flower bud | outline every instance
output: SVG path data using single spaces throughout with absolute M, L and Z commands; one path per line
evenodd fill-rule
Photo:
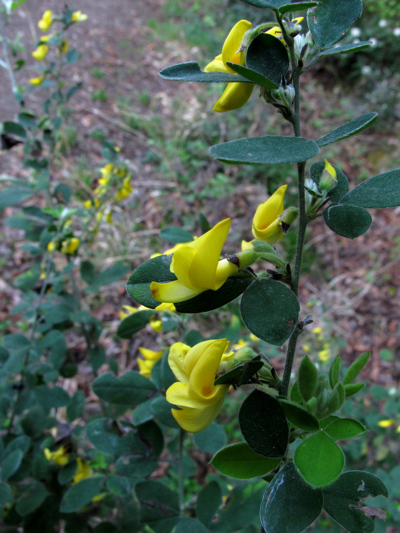
M 276 99 L 281 100 L 285 105 L 285 106 L 290 108 L 294 100 L 295 96 L 295 90 L 293 86 L 289 84 L 285 87 L 282 85 L 272 93 L 274 95 Z
M 288 208 L 280 215 L 281 221 L 281 225 L 283 233 L 286 234 L 290 227 L 296 219 L 297 218 L 299 213 L 299 209 L 295 207 L 292 206 Z
M 258 254 L 254 250 L 253 248 L 249 248 L 228 259 L 228 261 L 238 266 L 240 270 L 244 270 L 248 267 L 252 265 L 258 258 Z
M 332 165 L 325 159 L 325 168 L 321 177 L 319 184 L 319 190 L 324 194 L 328 194 L 337 184 L 337 176 L 336 171 Z

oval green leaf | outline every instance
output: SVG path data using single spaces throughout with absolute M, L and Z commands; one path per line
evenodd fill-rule
M 261 8 L 278 9 L 282 6 L 286 4 L 287 4 L 287 0 L 241 0 L 244 1 L 244 2 L 253 6 Z
M 294 462 L 300 474 L 308 485 L 314 488 L 322 488 L 327 486 L 334 482 L 341 474 L 345 463 L 344 455 L 340 447 L 324 432 L 320 431 L 303 441 L 296 449 L 294 456 Z
M 9 502 L 11 502 L 13 495 L 11 488 L 8 484 L 1 482 L 0 483 L 0 508 L 4 508 Z
M 72 513 L 89 504 L 94 497 L 101 493 L 104 482 L 104 476 L 96 476 L 89 478 L 83 480 L 69 488 L 65 494 L 60 507 L 60 513 Z
M 281 461 L 281 458 L 275 459 L 267 458 L 260 455 L 252 450 L 247 443 L 240 443 L 228 446 L 217 453 L 212 459 L 211 464 L 221 473 L 229 477 L 240 479 L 249 479 L 264 476 L 279 465 Z
M 94 380 L 93 387 L 93 391 L 100 399 L 112 404 L 121 405 L 137 405 L 147 400 L 156 389 L 152 382 L 147 378 L 134 371 L 130 371 L 119 378 L 110 373 L 103 374 Z
M 215 453 L 219 450 L 226 445 L 227 440 L 227 436 L 224 427 L 213 421 L 207 428 L 202 431 L 198 433 L 193 434 L 193 439 L 196 446 L 201 450 L 210 453 Z
M 255 84 L 261 86 L 272 89 L 278 89 L 279 85 L 257 72 L 239 64 L 228 62 L 227 61 L 227 65 L 238 74 L 246 78 Z
M 149 322 L 151 316 L 155 316 L 153 311 L 147 311 L 138 311 L 130 315 L 124 319 L 122 321 L 119 325 L 117 331 L 117 335 L 121 338 L 126 339 L 130 339 L 134 335 L 141 330 L 146 327 Z
M 289 430 L 284 411 L 278 400 L 271 396 L 259 390 L 254 390 L 245 400 L 242 405 L 239 412 L 239 420 L 240 428 L 245 439 L 249 446 L 257 453 L 265 457 L 272 458 L 282 458 L 286 452 L 288 442 Z
M 1 478 L 4 482 L 11 477 L 19 468 L 21 464 L 24 455 L 23 451 L 19 449 L 15 449 L 15 450 L 8 454 L 4 459 L 2 463 L 1 472 Z
M 254 335 L 271 344 L 279 346 L 283 344 L 290 336 L 296 327 L 300 310 L 300 306 L 297 298 L 292 291 L 280 282 L 264 278 L 254 281 L 244 293 L 241 302 L 241 312 L 242 318 L 246 326 Z
M 329 55 L 349 53 L 350 52 L 356 52 L 368 48 L 372 45 L 372 41 L 363 41 L 363 42 L 352 44 L 342 45 L 344 46 L 338 46 L 324 50 L 320 55 L 320 57 Z
M 354 438 L 365 433 L 368 430 L 357 420 L 349 418 L 338 418 L 328 425 L 325 429 L 326 434 L 330 436 L 334 441 L 341 440 L 346 440 Z
M 357 118 L 352 120 L 341 126 L 324 136 L 315 141 L 320 148 L 324 146 L 344 139 L 357 134 L 367 128 L 375 122 L 378 116 L 377 113 L 372 112 L 363 115 Z
M 215 514 L 217 510 L 220 506 L 222 502 L 222 491 L 220 486 L 217 481 L 212 481 L 202 488 L 202 490 L 198 494 L 196 506 L 196 516 L 207 528 L 214 518 Z
M 160 237 L 168 242 L 174 243 L 175 244 L 191 242 L 194 240 L 192 235 L 187 231 L 179 227 L 171 226 L 163 228 L 160 232 Z
M 279 12 L 282 14 L 285 14 L 289 12 L 293 12 L 305 10 L 313 7 L 317 5 L 317 1 L 306 2 L 298 1 L 294 3 L 288 3 L 284 5 L 279 8 Z
M 306 354 L 302 360 L 300 365 L 299 370 L 298 384 L 300 393 L 302 397 L 305 402 L 309 401 L 315 394 L 318 384 L 318 372 L 316 366 L 312 362 Z
M 256 72 L 275 83 L 278 87 L 281 84 L 283 75 L 285 76 L 289 68 L 289 58 L 287 50 L 280 40 L 273 36 L 265 33 L 260 33 L 249 45 L 246 56 L 246 67 Z
M 164 282 L 169 282 L 177 279 L 174 274 L 170 271 L 170 266 L 172 259 L 172 255 L 162 255 L 149 260 L 138 267 L 131 275 L 128 280 L 127 286 L 127 290 L 132 299 L 151 309 L 155 309 L 160 303 L 152 298 L 150 287 L 151 281 Z M 187 301 L 175 304 L 176 311 L 182 313 L 195 313 L 206 312 L 223 306 L 238 297 L 253 282 L 254 277 L 249 274 L 238 274 L 238 275 L 228 278 L 224 285 L 216 291 L 208 290 Z
M 317 418 L 315 417 L 305 409 L 297 404 L 287 400 L 283 399 L 279 399 L 279 400 L 287 418 L 292 424 L 301 429 L 312 432 L 319 430 L 319 423 Z
M 375 513 L 373 517 L 367 514 L 368 509 L 364 504 L 364 500 L 368 497 L 374 497 L 381 496 L 388 497 L 388 492 L 382 481 L 375 476 L 366 472 L 351 471 L 342 474 L 336 482 L 323 490 L 323 506 L 326 512 L 339 524 L 347 531 L 351 533 L 357 533 L 361 531 L 370 532 L 374 532 L 374 517 L 384 518 L 385 513 L 379 509 L 374 509 Z
M 309 29 L 317 45 L 322 49 L 329 48 L 342 39 L 347 29 L 362 15 L 362 0 L 347 0 L 344 2 L 339 2 L 336 0 L 319 0 L 318 5 L 314 8 L 310 9 L 307 14 L 307 20 Z
M 274 478 L 267 488 L 262 501 L 260 509 L 260 516 L 262 525 L 266 533 L 300 533 L 309 527 L 319 515 L 322 509 L 323 499 L 321 490 L 315 490 L 306 485 L 298 473 L 293 463 L 288 463 L 282 469 Z
M 325 222 L 330 229 L 337 234 L 344 237 L 354 239 L 366 233 L 372 224 L 372 217 L 364 208 L 351 205 L 334 205 L 324 210 L 323 215 Z
M 135 489 L 136 495 L 140 503 L 140 519 L 142 524 L 147 524 L 157 533 L 164 533 L 171 530 L 175 526 L 179 519 L 179 501 L 178 494 L 167 487 L 164 484 L 157 481 L 145 481 L 136 485 Z
M 202 83 L 228 83 L 233 82 L 250 83 L 249 79 L 243 78 L 235 74 L 213 71 L 215 72 L 206 72 L 202 71 L 197 62 L 186 62 L 167 67 L 159 72 L 162 78 L 174 81 L 199 82 Z
M 345 204 L 350 204 L 361 207 L 368 208 L 375 208 L 396 207 L 400 205 L 400 168 L 373 177 L 364 181 L 343 197 L 341 201 Z
M 20 498 L 16 504 L 16 509 L 17 513 L 21 516 L 26 516 L 32 513 L 39 507 L 40 507 L 45 500 L 48 494 L 48 492 L 45 487 L 42 483 L 37 482 L 27 487 L 22 498 Z
M 228 163 L 257 164 L 273 165 L 299 162 L 307 160 L 317 155 L 319 151 L 318 145 L 313 141 L 298 137 L 270 136 L 239 139 L 212 146 L 209 151 L 216 159 Z
M 343 383 L 345 385 L 352 383 L 358 376 L 368 362 L 370 355 L 369 351 L 358 356 L 356 360 L 352 363 L 347 372 L 344 378 Z

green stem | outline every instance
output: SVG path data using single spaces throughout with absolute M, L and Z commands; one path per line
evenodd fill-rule
M 289 340 L 283 377 L 278 389 L 280 394 L 281 395 L 287 397 L 288 393 L 291 375 L 292 369 L 296 348 L 298 336 L 302 333 L 298 328 L 296 328 Z
M 184 482 L 183 459 L 183 455 L 184 441 L 185 431 L 180 428 L 179 443 L 178 469 L 178 473 L 179 495 L 179 500 L 180 514 L 183 515 L 184 503 Z

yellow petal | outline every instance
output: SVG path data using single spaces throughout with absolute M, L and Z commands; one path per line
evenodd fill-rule
M 77 462 L 77 469 L 75 474 L 73 478 L 73 484 L 75 484 L 83 480 L 88 478 L 93 477 L 93 471 L 89 464 L 85 462 L 79 457 L 78 456 L 76 460 Z
M 241 63 L 241 52 L 239 52 L 242 42 L 243 37 L 246 32 L 247 31 L 252 28 L 252 23 L 246 20 L 241 20 L 232 28 L 225 41 L 223 46 L 222 53 L 222 60 L 229 72 L 233 72 L 226 64 L 227 61 L 239 64 Z
M 175 376 L 180 382 L 187 383 L 189 382 L 189 376 L 186 369 L 185 360 L 186 356 L 191 348 L 183 343 L 178 342 L 172 345 L 169 352 L 168 359 L 168 363 L 171 369 Z
M 337 178 L 337 174 L 335 169 L 325 158 L 325 170 L 327 170 L 332 177 L 336 180 Z
M 287 185 L 283 185 L 275 191 L 267 201 L 257 207 L 257 209 L 253 219 L 253 229 L 258 233 L 266 229 L 278 216 L 282 214 L 284 207 L 284 198 L 287 187 Z M 262 239 L 262 237 L 255 236 L 258 238 Z
M 29 82 L 31 85 L 38 86 L 42 84 L 45 78 L 45 77 L 43 74 L 42 76 L 29 79 Z
M 174 282 L 165 283 L 151 282 L 150 288 L 152 296 L 156 301 L 170 303 L 177 303 L 185 301 L 190 299 L 196 296 L 201 293 L 205 289 L 201 289 L 194 291 L 186 287 L 178 281 L 172 281 Z
M 200 253 L 194 248 L 188 245 L 179 248 L 174 254 L 170 269 L 176 276 L 178 279 L 178 281 L 188 288 L 195 291 L 199 289 L 199 287 L 192 284 L 190 276 L 190 269 L 196 256 Z M 215 274 L 215 268 L 214 271 Z
M 272 245 L 283 238 L 284 232 L 283 234 L 282 224 L 280 218 L 276 218 L 272 224 L 270 224 L 267 228 L 262 231 L 257 231 L 253 225 L 252 231 L 255 238 L 260 239 L 267 243 L 267 244 Z
M 282 34 L 281 28 L 279 26 L 275 26 L 266 32 L 265 33 L 273 36 L 279 38 Z
M 250 97 L 253 91 L 254 85 L 250 83 L 228 83 L 226 88 L 224 92 L 214 106 L 213 111 L 221 113 L 238 109 L 242 107 L 246 104 Z
M 212 396 L 217 388 L 214 385 L 215 378 L 221 359 L 226 347 L 227 339 L 218 339 L 212 340 L 204 341 L 194 346 L 187 355 L 185 361 L 185 365 L 189 379 L 189 387 L 200 396 L 206 398 Z
M 138 357 L 137 361 L 139 368 L 139 373 L 145 377 L 150 378 L 151 376 L 151 372 L 153 365 L 154 367 L 155 362 L 151 361 L 144 360 Z
M 242 240 L 241 245 L 241 250 L 244 251 L 248 249 L 252 249 L 253 248 L 252 241 L 248 241 Z
M 161 304 L 154 309 L 157 311 L 162 311 L 175 312 L 176 310 L 176 309 L 173 303 L 163 303 Z
M 204 69 L 204 72 L 211 72 L 215 71 L 224 72 L 232 72 L 231 70 L 226 67 L 222 59 L 222 54 L 216 56 L 214 60 L 209 63 Z
M 155 362 L 161 359 L 163 353 L 162 350 L 159 352 L 155 352 L 152 350 L 147 349 L 149 348 L 143 348 L 143 346 L 139 346 L 139 351 L 143 356 L 143 357 L 149 361 L 153 361 Z
M 296 25 L 300 24 L 303 21 L 304 17 L 297 17 L 293 19 L 292 18 L 292 23 Z
M 150 325 L 153 330 L 153 331 L 158 332 L 162 332 L 163 330 L 162 325 L 162 321 L 160 320 L 150 320 Z
M 215 289 L 219 289 L 226 281 L 228 277 L 235 275 L 239 270 L 238 266 L 235 265 L 226 259 L 224 259 L 218 262 L 215 278 Z
M 387 428 L 396 423 L 396 420 L 394 419 L 388 419 L 386 420 L 382 420 L 378 422 L 378 426 L 383 428 Z
M 172 409 L 171 412 L 178 424 L 186 431 L 193 433 L 200 432 L 210 425 L 220 412 L 223 404 L 224 398 L 221 398 L 219 401 L 214 403 L 203 409 L 197 409 L 185 407 L 181 410 Z

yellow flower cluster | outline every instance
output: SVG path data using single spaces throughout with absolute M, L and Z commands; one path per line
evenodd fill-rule
M 80 244 L 79 238 L 73 237 L 63 240 L 60 244 L 54 241 L 50 241 L 47 246 L 48 252 L 52 252 L 57 249 L 66 255 L 70 255 L 74 254 L 77 250 Z
M 325 339 L 322 333 L 323 331 L 322 326 L 318 326 L 311 331 L 316 335 L 316 339 L 320 344 L 320 348 L 318 351 L 318 357 L 321 362 L 325 362 L 329 361 L 331 354 L 330 347 L 329 343 L 325 342 L 324 343 Z M 312 350 L 308 344 L 303 344 L 302 348 L 306 353 L 310 353 Z

